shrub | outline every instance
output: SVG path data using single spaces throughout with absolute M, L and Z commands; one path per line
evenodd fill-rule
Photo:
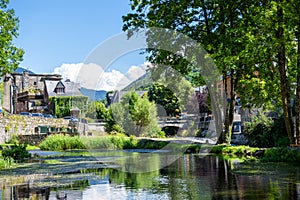
M 21 161 L 25 159 L 25 158 L 29 158 L 31 156 L 29 152 L 26 149 L 27 145 L 25 144 L 15 144 L 11 146 L 10 145 L 10 149 L 5 149 L 2 151 L 2 155 L 4 158 L 8 158 L 9 157 L 15 159 L 13 160 L 17 160 Z
M 300 162 L 300 152 L 296 149 L 282 148 L 276 148 L 266 149 L 264 153 L 264 157 L 262 159 L 263 161 L 274 162 Z
M 6 169 L 11 168 L 14 164 L 14 159 L 10 157 L 0 157 L 0 169 Z
M 9 141 L 6 142 L 9 144 L 19 144 L 18 138 L 16 134 L 13 134 L 9 140 Z
M 220 155 L 227 155 L 233 157 L 242 157 L 246 156 L 251 155 L 256 151 L 259 149 L 257 148 L 252 148 L 248 146 L 234 146 L 220 145 L 216 145 L 218 146 L 213 146 L 212 150 L 211 148 L 211 153 L 214 153 Z
M 115 103 L 110 106 L 107 113 L 106 120 L 106 124 L 105 128 L 106 132 L 110 133 L 115 131 L 125 133 L 128 135 L 142 136 L 153 137 L 157 137 L 161 130 L 158 125 L 156 115 L 157 117 L 157 109 L 155 103 L 151 102 L 146 98 L 141 97 L 133 91 L 125 94 L 122 98 L 120 103 Z
M 81 140 L 81 141 L 85 147 L 85 148 L 90 149 L 114 149 L 114 146 L 109 137 L 105 136 L 98 136 L 94 137 L 84 137 L 80 138 Z
M 46 138 L 39 146 L 42 150 L 48 150 L 59 151 L 69 149 L 84 149 L 85 147 L 84 145 L 78 136 L 74 136 L 74 137 L 67 135 L 57 134 L 55 135 L 51 135 Z
M 274 120 L 265 116 L 265 115 L 261 113 L 257 116 L 253 117 L 252 121 L 250 122 L 245 122 L 245 128 L 244 132 L 245 136 L 248 140 L 250 146 L 261 147 L 276 147 L 274 146 L 280 147 L 287 146 L 289 143 L 288 137 L 285 131 L 284 120 L 282 116 L 279 118 Z

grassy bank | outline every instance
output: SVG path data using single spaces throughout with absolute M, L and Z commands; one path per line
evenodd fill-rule
M 164 140 L 142 139 L 131 136 L 130 138 L 123 134 L 114 134 L 116 135 L 111 135 L 92 137 L 83 137 L 64 135 L 49 135 L 39 146 L 42 150 L 61 151 L 69 149 L 111 149 L 109 150 L 118 149 L 161 149 L 167 146 L 167 149 L 180 153 L 203 153 L 203 152 L 231 158 L 240 158 L 244 160 L 251 160 L 255 159 L 264 162 L 300 162 L 300 152 L 298 149 L 282 148 L 274 148 L 262 149 L 246 146 L 235 146 L 221 145 L 209 146 L 197 144 L 190 144 L 170 143 L 172 140 Z
M 168 142 L 143 139 L 139 139 L 133 136 L 128 137 L 123 134 L 119 134 L 102 136 L 92 137 L 82 137 L 74 136 L 74 137 L 67 135 L 63 135 L 57 134 L 59 135 L 50 135 L 38 146 L 43 150 L 60 151 L 70 149 L 128 149 L 160 149 L 164 147 Z

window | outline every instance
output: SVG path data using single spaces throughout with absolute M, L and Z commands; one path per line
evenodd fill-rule
M 58 94 L 62 94 L 65 93 L 65 87 L 61 81 L 59 81 L 54 90 L 54 92 Z

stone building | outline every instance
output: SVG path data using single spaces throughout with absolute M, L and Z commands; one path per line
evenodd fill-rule
M 27 70 L 22 70 L 24 71 L 20 71 L 5 75 L 3 78 L 4 86 L 4 99 L 2 107 L 6 112 L 17 114 L 21 112 L 27 112 L 52 113 L 52 108 L 53 106 L 49 100 L 50 96 L 82 95 L 79 84 L 77 84 L 68 80 L 64 82 L 62 80 L 62 76 L 58 74 L 35 74 Z

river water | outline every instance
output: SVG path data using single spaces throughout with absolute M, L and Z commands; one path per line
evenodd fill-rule
M 44 165 L 42 161 L 36 162 L 18 169 L 3 171 L 0 174 L 1 188 L 1 194 L 0 199 L 61 199 L 80 200 L 85 199 L 92 200 L 96 199 L 113 200 L 123 199 L 130 200 L 143 200 L 150 199 L 157 200 L 172 199 L 177 200 L 196 199 L 253 199 L 257 200 L 262 199 L 300 199 L 300 166 L 288 164 L 268 163 L 259 165 L 255 164 L 245 165 L 239 164 L 214 156 L 206 156 L 191 154 L 182 155 L 172 163 L 157 170 L 138 173 L 127 172 L 121 169 L 118 165 L 111 162 L 117 157 L 122 157 L 122 153 L 111 155 L 104 153 L 100 160 L 85 156 L 71 156 L 62 158 L 60 157 L 55 159 L 55 163 Z M 164 153 L 153 153 L 156 157 L 166 159 Z M 135 152 L 136 159 L 140 159 L 144 152 Z M 160 161 L 150 160 L 154 164 Z M 65 166 L 67 170 L 62 170 Z M 45 169 L 49 170 L 45 174 Z

